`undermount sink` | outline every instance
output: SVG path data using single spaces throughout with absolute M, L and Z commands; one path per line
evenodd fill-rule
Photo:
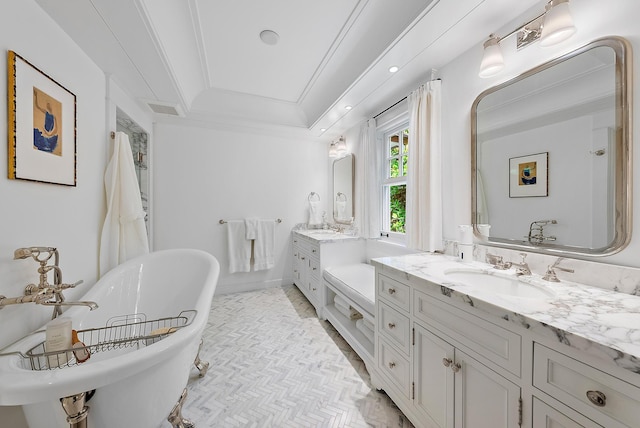
M 552 291 L 537 285 L 524 282 L 514 276 L 500 275 L 486 270 L 476 269 L 453 269 L 445 272 L 445 276 L 453 282 L 476 288 L 479 291 L 507 296 L 526 298 L 543 299 L 552 297 L 556 294 Z

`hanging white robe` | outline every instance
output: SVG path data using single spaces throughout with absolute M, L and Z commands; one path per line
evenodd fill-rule
M 100 247 L 100 277 L 116 266 L 126 261 L 149 252 L 147 233 L 144 219 L 146 214 L 142 207 L 141 195 L 128 136 L 122 132 L 116 132 L 114 141 L 113 154 L 105 172 L 105 185 L 107 201 L 107 212 L 102 231 Z

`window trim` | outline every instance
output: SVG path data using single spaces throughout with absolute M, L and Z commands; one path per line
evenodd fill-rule
M 390 230 L 388 219 L 388 214 L 385 209 L 389 202 L 388 191 L 385 189 L 389 186 L 407 184 L 409 171 L 406 175 L 398 177 L 389 177 L 389 161 L 392 157 L 388 156 L 388 137 L 393 134 L 398 133 L 409 128 L 409 118 L 408 111 L 406 111 L 387 123 L 383 127 L 379 127 L 377 131 L 377 139 L 382 147 L 379 172 L 380 176 L 380 222 L 381 239 L 390 242 L 402 245 L 406 245 L 406 233 L 394 232 Z M 398 157 L 402 163 L 402 150 Z

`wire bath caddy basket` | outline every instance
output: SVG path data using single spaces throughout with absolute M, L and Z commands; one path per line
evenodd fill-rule
M 139 348 L 153 344 L 167 337 L 178 330 L 191 324 L 197 313 L 195 309 L 180 312 L 177 316 L 147 320 L 145 313 L 140 313 L 118 316 L 110 318 L 104 327 L 81 330 L 77 331 L 78 339 L 85 346 L 78 346 L 59 351 L 46 351 L 44 341 L 33 347 L 24 354 L 20 353 L 23 358 L 29 361 L 31 370 L 53 370 L 82 364 L 86 359 L 77 358 L 78 355 L 84 354 L 90 356 L 100 353 L 135 347 Z

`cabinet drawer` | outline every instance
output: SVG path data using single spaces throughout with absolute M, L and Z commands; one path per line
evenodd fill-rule
M 309 264 L 310 274 L 313 275 L 320 276 L 320 264 L 319 259 L 313 256 L 312 256 L 310 257 L 309 258 Z
M 639 422 L 640 394 L 640 389 L 626 382 L 535 342 L 534 347 L 534 365 L 533 382 L 534 386 L 580 412 L 593 417 L 596 421 L 600 421 L 599 415 L 605 415 L 625 426 L 632 427 L 637 427 Z
M 389 378 L 399 391 L 407 397 L 410 395 L 410 365 L 408 359 L 403 356 L 399 353 L 391 346 L 387 344 L 383 339 L 378 342 L 378 366 L 381 372 Z
M 295 247 L 299 247 L 300 250 L 308 253 L 312 255 L 319 255 L 319 246 L 316 244 L 309 241 L 298 236 L 294 235 L 293 238 L 293 245 L 295 251 Z
M 410 310 L 410 287 L 386 276 L 378 273 L 377 284 L 377 296 L 382 299 L 390 303 L 407 312 Z
M 484 358 L 489 365 L 494 364 L 507 370 L 517 376 L 521 374 L 521 337 L 517 334 L 496 325 L 476 316 L 441 302 L 422 292 L 416 290 L 414 296 L 414 314 L 417 319 L 432 325 L 479 355 Z
M 401 350 L 407 354 L 409 353 L 410 343 L 410 325 L 409 318 L 382 302 L 379 302 L 378 309 L 377 323 L 379 332 L 385 336 L 390 342 L 394 344 Z
M 580 415 L 576 414 L 570 409 L 566 409 L 565 412 L 569 412 L 573 418 L 564 413 L 559 411 L 534 397 L 533 400 L 533 423 L 532 428 L 602 428 L 602 426 L 594 423 L 594 422 L 586 420 Z M 582 419 L 580 423 L 572 418 Z

